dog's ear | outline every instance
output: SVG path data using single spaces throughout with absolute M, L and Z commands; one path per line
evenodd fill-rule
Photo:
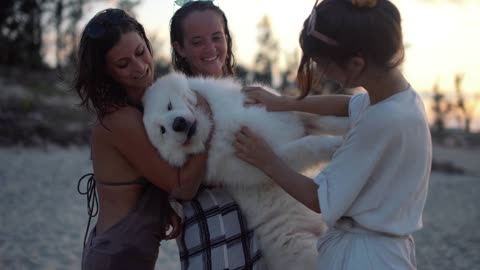
M 189 104 L 193 106 L 195 106 L 197 103 L 197 98 L 196 93 L 191 89 L 186 90 L 188 91 L 184 91 L 184 96 L 188 103 Z

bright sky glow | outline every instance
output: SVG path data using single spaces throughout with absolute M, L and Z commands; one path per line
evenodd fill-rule
M 401 12 L 403 20 L 404 42 L 410 46 L 406 52 L 406 60 L 404 66 L 404 73 L 414 87 L 425 96 L 431 93 L 431 89 L 434 83 L 438 81 L 441 89 L 448 90 L 453 89 L 454 73 L 464 73 L 463 89 L 472 98 L 480 98 L 480 37 L 479 33 L 480 23 L 480 0 L 393 0 Z M 313 5 L 314 0 L 298 0 L 292 1 L 270 0 L 214 0 L 226 13 L 234 40 L 234 52 L 239 63 L 248 66 L 252 65 L 254 56 L 257 50 L 257 24 L 265 14 L 270 17 L 274 35 L 279 41 L 280 48 L 285 56 L 299 49 L 298 42 L 298 36 L 303 22 L 309 14 Z M 177 8 L 172 0 L 143 0 L 141 5 L 136 8 L 137 18 L 145 27 L 149 35 L 155 39 L 163 42 L 162 46 L 156 48 L 156 55 L 169 58 L 169 20 Z M 476 121 L 474 128 L 480 129 L 480 121 Z M 477 108 L 476 118 L 480 119 L 480 108 Z M 94 13 L 105 6 L 96 6 Z

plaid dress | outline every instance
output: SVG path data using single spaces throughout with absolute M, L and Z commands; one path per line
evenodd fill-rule
M 261 254 L 260 250 L 253 231 L 248 229 L 246 221 L 238 206 L 226 192 L 219 189 L 210 189 L 202 187 L 198 194 L 193 200 L 182 202 L 183 208 L 184 220 L 183 233 L 177 240 L 179 250 L 182 269 L 195 270 L 240 269 L 255 270 L 266 269 Z

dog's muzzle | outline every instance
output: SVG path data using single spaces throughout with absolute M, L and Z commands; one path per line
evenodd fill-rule
M 195 120 L 192 124 L 183 117 L 176 117 L 173 122 L 172 125 L 172 129 L 176 132 L 185 132 L 187 136 L 187 141 L 196 133 L 197 123 Z
M 185 118 L 181 117 L 176 117 L 173 122 L 172 127 L 172 129 L 176 132 L 185 132 L 189 127 L 190 126 L 188 122 Z

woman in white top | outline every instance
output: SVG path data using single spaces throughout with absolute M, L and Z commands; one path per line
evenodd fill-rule
M 403 76 L 398 66 L 403 59 L 403 46 L 400 15 L 396 7 L 388 0 L 355 0 L 349 1 L 325 0 L 314 6 L 312 13 L 305 22 L 300 38 L 303 54 L 298 73 L 299 82 L 303 91 L 300 99 L 274 96 L 258 88 L 245 89 L 247 94 L 254 102 L 262 103 L 271 111 L 300 111 L 326 115 L 349 116 L 350 128 L 341 146 L 334 155 L 330 164 L 312 180 L 292 170 L 272 152 L 271 148 L 260 138 L 244 127 L 238 134 L 235 144 L 238 157 L 261 169 L 295 198 L 310 208 L 321 213 L 330 230 L 318 241 L 318 269 L 416 269 L 415 248 L 411 234 L 422 227 L 422 216 L 427 194 L 431 162 L 431 138 L 422 100 Z M 335 80 L 345 87 L 363 87 L 367 93 L 357 94 L 352 97 L 341 95 L 305 97 L 311 85 L 313 72 L 318 72 L 327 79 Z M 313 61 L 316 65 L 316 71 L 312 67 Z

